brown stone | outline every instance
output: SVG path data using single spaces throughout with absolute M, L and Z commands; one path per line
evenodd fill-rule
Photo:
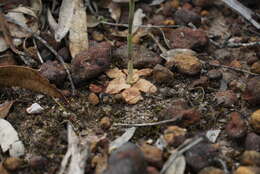
M 96 105 L 99 104 L 99 100 L 98 96 L 94 93 L 90 93 L 89 97 L 88 95 L 88 100 L 92 105 Z
M 239 169 L 238 167 L 234 173 L 235 174 L 259 174 L 260 172 L 260 168 L 258 167 L 254 167 L 240 166 Z
M 199 27 L 201 24 L 201 17 L 196 13 L 190 10 L 185 9 L 181 8 L 183 9 L 179 9 L 175 12 L 174 17 L 174 18 L 177 23 L 177 24 L 182 25 L 186 25 L 190 23 L 191 23 Z
M 104 117 L 100 120 L 99 124 L 102 129 L 106 130 L 110 128 L 111 126 L 111 121 L 109 117 Z
M 245 92 L 243 94 L 244 99 L 250 103 L 250 104 L 255 105 L 260 104 L 260 77 L 255 77 L 251 78 L 247 83 L 247 86 Z
M 67 74 L 63 66 L 57 61 L 48 61 L 44 63 L 41 66 L 39 71 L 41 75 L 48 79 L 50 82 L 58 86 L 59 87 L 64 85 L 64 82 L 67 76 Z
M 142 151 L 134 144 L 128 142 L 124 144 L 116 150 L 113 151 L 110 156 L 108 162 L 108 166 L 106 170 L 105 170 L 103 174 L 146 174 L 147 172 L 147 165 Z
M 141 147 L 141 149 L 143 153 L 145 158 L 150 165 L 158 167 L 161 167 L 163 163 L 163 154 L 162 150 L 154 146 L 144 143 L 142 143 L 140 149 Z
M 22 164 L 23 166 L 25 162 L 21 159 L 19 158 L 14 157 L 11 157 L 7 158 L 5 161 L 4 159 L 3 166 L 8 170 L 13 171 L 18 169 L 22 167 Z
M 245 149 L 247 150 L 260 151 L 260 135 L 258 135 L 252 132 L 252 133 L 247 134 L 245 142 Z
M 199 29 L 193 29 L 186 27 L 181 27 L 183 28 L 173 29 L 166 33 L 166 37 L 170 40 L 171 48 L 185 48 L 194 49 L 198 50 L 207 46 L 208 42 L 208 38 L 206 34 L 203 30 Z
M 144 68 L 151 68 L 155 66 L 156 64 L 160 64 L 160 63 L 162 60 L 158 55 L 144 47 L 145 46 L 135 45 L 133 47 L 133 61 L 134 67 L 139 69 Z M 121 66 L 126 67 L 127 67 L 128 60 L 127 45 L 124 45 L 119 48 L 116 49 L 113 53 L 113 57 L 116 61 L 121 60 Z
M 109 68 L 110 62 L 111 64 L 110 57 L 111 47 L 110 43 L 106 42 L 102 42 L 92 46 L 87 50 L 80 53 L 72 60 L 71 65 L 72 76 L 74 81 L 76 85 L 83 83 L 92 78 L 94 78 L 98 76 Z
M 260 74 L 260 61 L 258 61 L 254 63 L 253 64 L 251 67 L 251 72 L 255 73 Z
M 214 167 L 207 167 L 203 169 L 198 173 L 201 174 L 224 174 L 226 173 L 222 170 Z
M 154 78 L 156 82 L 161 83 L 165 82 L 169 82 L 173 79 L 173 75 L 174 75 L 169 69 L 159 64 L 158 64 L 154 67 L 153 72 L 153 78 Z
M 238 99 L 236 95 L 233 91 L 229 90 L 225 90 L 227 91 L 221 91 L 216 93 L 215 96 L 217 100 L 218 105 L 219 104 L 223 104 L 221 105 L 228 107 L 233 106 L 236 102 L 237 104 Z
M 245 151 L 241 157 L 241 162 L 243 165 L 250 166 L 260 166 L 260 152 L 254 151 Z
M 228 136 L 232 138 L 240 138 L 244 136 L 245 136 L 245 135 L 247 131 L 247 127 L 246 122 L 242 119 L 240 114 L 237 112 L 232 112 L 230 115 L 231 119 L 227 124 L 225 129 Z
M 177 55 L 173 57 L 168 61 L 167 60 L 166 67 L 168 68 L 172 68 L 170 67 L 176 66 L 179 72 L 184 74 L 191 75 L 195 75 L 201 72 L 202 65 L 198 58 L 194 56 L 186 54 L 177 54 Z
M 260 109 L 256 110 L 251 116 L 251 118 L 250 123 L 256 132 L 260 133 Z

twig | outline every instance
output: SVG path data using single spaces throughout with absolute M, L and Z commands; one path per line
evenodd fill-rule
M 6 16 L 5 17 L 8 21 L 13 23 L 22 28 L 27 32 L 31 34 L 35 38 L 48 48 L 57 58 L 62 64 L 64 66 L 65 70 L 68 75 L 69 80 L 71 84 L 72 92 L 73 95 L 75 95 L 75 86 L 72 79 L 71 74 L 69 70 L 64 61 L 63 57 L 58 54 L 51 46 L 51 45 L 48 44 L 47 41 L 46 41 L 37 34 L 32 31 L 31 29 L 17 21 L 16 20 Z
M 260 46 L 260 42 L 256 42 L 242 43 L 237 43 L 230 42 L 226 43 L 224 47 L 226 46 L 229 47 L 233 48 L 238 47 L 242 47 L 240 46 L 245 47 L 256 46 Z
M 242 16 L 247 20 L 255 27 L 258 29 L 260 29 L 260 25 L 257 21 L 253 19 L 254 12 L 250 10 L 250 9 L 246 7 L 242 4 L 236 0 L 221 0 L 225 3 L 232 9 L 239 13 Z
M 245 73 L 255 76 L 259 76 L 260 74 L 253 73 L 249 71 L 242 69 L 228 66 L 224 65 L 213 64 L 211 63 L 207 63 L 208 65 L 216 67 L 220 67 L 233 70 L 236 71 Z
M 177 28 L 182 26 L 180 25 L 133 25 L 134 27 L 147 28 Z M 113 26 L 126 27 L 130 26 L 127 24 L 121 24 L 108 22 L 104 21 L 100 21 L 100 23 Z
M 137 127 L 141 127 L 150 126 L 154 126 L 164 124 L 171 123 L 176 121 L 180 119 L 182 117 L 177 117 L 167 120 L 160 121 L 156 122 L 148 123 L 132 124 L 128 124 L 120 123 L 112 124 L 115 126 L 122 126 Z

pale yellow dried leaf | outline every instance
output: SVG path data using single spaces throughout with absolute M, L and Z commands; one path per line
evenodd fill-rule
M 19 7 L 18 7 L 9 11 L 10 12 L 20 13 L 35 17 L 36 19 L 37 17 L 37 16 L 33 10 L 29 8 L 21 6 Z
M 60 9 L 59 14 L 58 27 L 56 31 L 55 32 L 55 40 L 59 42 L 60 41 L 65 37 L 69 30 L 71 25 L 72 20 L 73 20 L 75 5 L 77 0 L 63 0 Z
M 117 78 L 113 80 L 109 82 L 109 83 L 106 89 L 106 93 L 111 94 L 116 94 L 123 90 L 124 89 L 132 87 L 130 85 L 126 83 L 126 79 L 124 78 Z
M 83 0 L 76 0 L 75 9 L 73 17 L 70 28 L 69 39 L 70 43 L 69 44 L 70 51 L 72 58 L 75 58 L 76 55 L 81 52 L 88 49 L 88 42 L 87 23 L 87 16 L 86 11 Z
M 42 2 L 42 0 L 30 0 L 30 5 L 32 10 L 38 15 L 40 15 L 42 11 L 43 7 Z
M 106 74 L 109 78 L 113 79 L 118 78 L 122 78 L 120 77 L 125 78 L 126 78 L 126 74 L 121 71 L 123 70 L 121 70 L 116 67 L 116 68 L 111 69 L 106 72 Z
M 120 94 L 122 94 L 122 98 L 124 99 L 126 103 L 131 104 L 135 104 L 141 100 L 143 100 L 143 97 L 142 97 L 140 92 L 138 88 L 132 87 L 127 89 L 126 89 Z
M 148 93 L 153 93 L 157 92 L 157 87 L 150 82 L 144 79 L 140 79 L 137 83 L 135 83 L 133 87 L 134 87 L 138 89 L 143 92 Z
M 14 102 L 15 101 L 6 101 L 5 103 L 1 104 L 0 105 L 0 118 L 4 118 L 8 115 L 9 111 L 12 106 Z

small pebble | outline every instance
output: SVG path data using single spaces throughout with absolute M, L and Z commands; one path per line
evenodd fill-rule
M 260 134 L 260 109 L 256 110 L 251 116 L 251 118 L 250 122 L 252 126 L 258 134 L 259 132 Z
M 94 93 L 90 93 L 89 97 L 88 95 L 88 100 L 92 105 L 96 105 L 99 104 L 99 100 L 98 96 Z
M 29 114 L 41 114 L 43 111 L 45 109 L 38 104 L 39 103 L 35 103 L 33 104 L 29 107 L 26 109 L 26 112 Z
M 104 117 L 100 120 L 99 124 L 102 129 L 106 130 L 110 128 L 111 126 L 111 122 L 109 117 Z

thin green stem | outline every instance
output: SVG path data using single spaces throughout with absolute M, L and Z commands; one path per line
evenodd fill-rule
M 129 3 L 129 13 L 128 30 L 128 35 L 127 39 L 128 51 L 128 74 L 127 81 L 130 85 L 133 81 L 133 58 L 132 53 L 133 55 L 132 37 L 132 30 L 134 14 L 135 4 L 134 0 L 130 0 Z

